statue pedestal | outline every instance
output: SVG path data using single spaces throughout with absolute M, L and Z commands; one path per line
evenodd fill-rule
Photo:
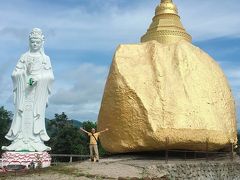
M 34 165 L 35 168 L 39 166 L 42 168 L 49 167 L 51 164 L 51 158 L 48 152 L 10 152 L 10 151 L 2 154 L 2 164 L 3 166 L 14 165 L 23 165 L 29 168 L 31 164 L 35 164 Z

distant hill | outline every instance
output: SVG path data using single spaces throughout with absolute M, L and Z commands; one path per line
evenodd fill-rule
M 82 127 L 82 122 L 81 122 L 77 120 L 70 120 L 70 121 L 73 125 L 74 126 L 78 128 Z
M 83 123 L 77 120 L 70 120 L 68 121 L 74 125 L 72 126 L 74 126 L 78 128 L 82 127 L 82 125 Z M 45 118 L 46 119 L 46 123 L 47 125 L 49 121 L 50 121 L 52 120 Z

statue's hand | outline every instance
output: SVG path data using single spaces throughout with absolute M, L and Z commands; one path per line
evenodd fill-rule
M 28 83 L 31 87 L 32 86 L 35 84 L 35 80 L 32 78 L 30 78 Z
M 37 84 L 37 79 L 36 78 L 32 78 L 33 82 L 33 85 Z
M 30 78 L 29 81 L 29 85 L 32 86 L 36 84 L 37 84 L 37 83 L 39 80 L 39 78 L 35 77 L 34 78 Z

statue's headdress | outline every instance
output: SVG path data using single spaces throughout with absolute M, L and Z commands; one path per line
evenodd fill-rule
M 41 29 L 37 28 L 34 28 L 30 34 L 29 35 L 29 39 L 34 39 L 32 38 L 37 39 L 42 39 L 40 40 L 44 41 L 44 36 Z
M 44 61 L 45 65 L 46 63 L 45 55 L 46 57 L 44 50 L 43 43 L 44 45 L 44 36 L 42 30 L 38 28 L 33 28 L 33 29 L 29 35 L 29 40 L 34 39 L 40 39 L 42 42 L 42 46 L 40 50 L 41 55 L 42 54 Z

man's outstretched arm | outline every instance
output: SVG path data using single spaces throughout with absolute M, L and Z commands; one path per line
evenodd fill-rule
M 107 127 L 105 130 L 99 131 L 99 133 L 101 133 L 105 132 L 109 130 Z
M 82 128 L 80 128 L 80 130 L 88 134 L 89 132 L 85 130 Z

